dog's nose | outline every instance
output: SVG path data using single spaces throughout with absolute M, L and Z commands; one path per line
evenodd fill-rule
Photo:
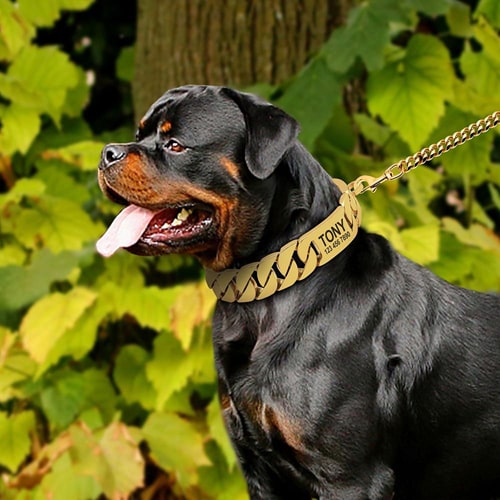
M 108 144 L 103 150 L 101 156 L 101 161 L 99 167 L 103 170 L 109 167 L 115 163 L 125 158 L 127 154 L 126 148 L 120 144 Z

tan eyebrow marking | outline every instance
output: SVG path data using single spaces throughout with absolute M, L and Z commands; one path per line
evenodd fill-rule
M 220 163 L 224 169 L 228 172 L 231 177 L 235 179 L 239 179 L 240 175 L 239 169 L 237 165 L 233 161 L 228 158 L 224 156 L 220 159 Z
M 169 132 L 172 128 L 172 126 L 171 122 L 167 121 L 166 121 L 161 125 L 160 130 L 165 133 Z

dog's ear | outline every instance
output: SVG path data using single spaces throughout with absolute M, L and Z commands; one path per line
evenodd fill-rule
M 233 100 L 238 106 L 244 115 L 246 126 L 246 135 L 245 159 L 250 172 L 257 178 L 264 179 L 271 175 L 285 153 L 293 144 L 298 135 L 300 128 L 298 122 L 282 110 L 258 97 L 251 94 L 239 92 L 229 88 L 223 88 L 222 92 Z

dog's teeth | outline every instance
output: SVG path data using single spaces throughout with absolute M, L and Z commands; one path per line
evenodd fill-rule
M 190 209 L 182 208 L 178 213 L 175 218 L 171 222 L 167 222 L 162 225 L 161 229 L 163 230 L 167 230 L 172 227 L 176 227 L 182 225 L 189 217 L 193 212 L 193 211 L 194 210 Z
M 184 208 L 177 214 L 176 219 L 176 220 L 183 221 L 187 220 L 191 214 L 192 213 L 192 209 L 188 209 Z

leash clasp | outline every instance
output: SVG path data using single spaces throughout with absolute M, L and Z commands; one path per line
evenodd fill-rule
M 368 175 L 363 175 L 348 184 L 348 189 L 356 196 L 362 194 L 368 190 L 375 192 L 379 185 L 388 180 L 386 173 L 385 173 L 379 177 L 375 177 Z

